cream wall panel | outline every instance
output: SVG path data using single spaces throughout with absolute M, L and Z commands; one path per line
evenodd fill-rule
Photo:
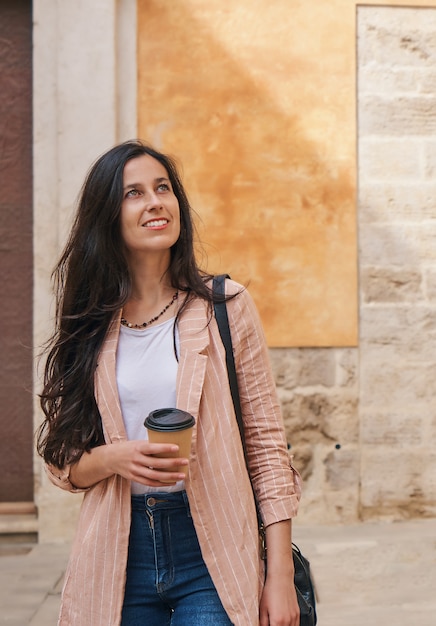
M 73 0 L 33 0 L 34 38 L 34 320 L 34 343 L 37 356 L 53 327 L 53 307 L 50 275 L 70 228 L 75 202 L 87 170 L 97 156 L 117 142 L 136 135 L 136 109 L 135 105 L 136 83 L 136 0 Z M 50 485 L 44 475 L 40 459 L 35 457 L 36 500 L 39 511 L 40 537 L 41 542 L 61 540 L 72 535 L 81 498 L 60 492 Z M 41 371 L 35 366 L 35 426 L 40 422 L 40 413 L 36 395 L 40 389 Z

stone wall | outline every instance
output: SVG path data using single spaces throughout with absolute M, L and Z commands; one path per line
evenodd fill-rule
M 304 478 L 304 496 L 299 519 L 319 522 L 323 521 L 332 523 L 356 521 L 358 515 L 360 467 L 358 406 L 358 350 L 354 348 L 311 349 L 272 349 L 270 353 L 285 422 L 288 443 L 294 456 L 294 462 Z
M 436 182 L 436 9 L 388 8 L 360 7 L 358 11 L 359 231 L 359 256 L 361 293 L 360 316 L 360 396 L 359 409 L 362 459 L 360 508 L 362 517 L 381 516 L 403 517 L 436 514 L 436 349 Z

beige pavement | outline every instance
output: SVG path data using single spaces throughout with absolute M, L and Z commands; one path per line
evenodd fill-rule
M 312 564 L 319 598 L 318 609 L 318 626 L 436 626 L 436 519 L 390 523 L 384 522 L 366 523 L 350 526 L 304 526 L 296 522 L 294 533 L 295 540 Z M 35 545 L 28 553 L 25 546 L 12 546 L 8 551 L 4 545 L 0 557 L 0 626 L 56 626 L 62 579 L 68 555 L 68 545 Z
M 436 519 L 389 523 L 365 523 L 352 526 L 318 527 L 301 527 L 297 525 L 294 534 L 312 564 L 319 598 L 318 613 L 320 626 L 436 626 Z

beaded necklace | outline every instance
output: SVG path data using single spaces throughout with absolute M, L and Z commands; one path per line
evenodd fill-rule
M 178 298 L 179 293 L 176 291 L 171 300 L 158 315 L 154 317 L 148 321 L 140 324 L 135 324 L 128 322 L 123 316 L 119 322 L 124 326 L 131 328 L 142 329 L 147 327 L 159 319 L 170 307 Z

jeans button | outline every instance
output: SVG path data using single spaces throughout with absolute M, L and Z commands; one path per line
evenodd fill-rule
M 149 506 L 153 506 L 157 503 L 156 502 L 155 498 L 151 497 L 150 496 L 147 500 L 147 505 Z

